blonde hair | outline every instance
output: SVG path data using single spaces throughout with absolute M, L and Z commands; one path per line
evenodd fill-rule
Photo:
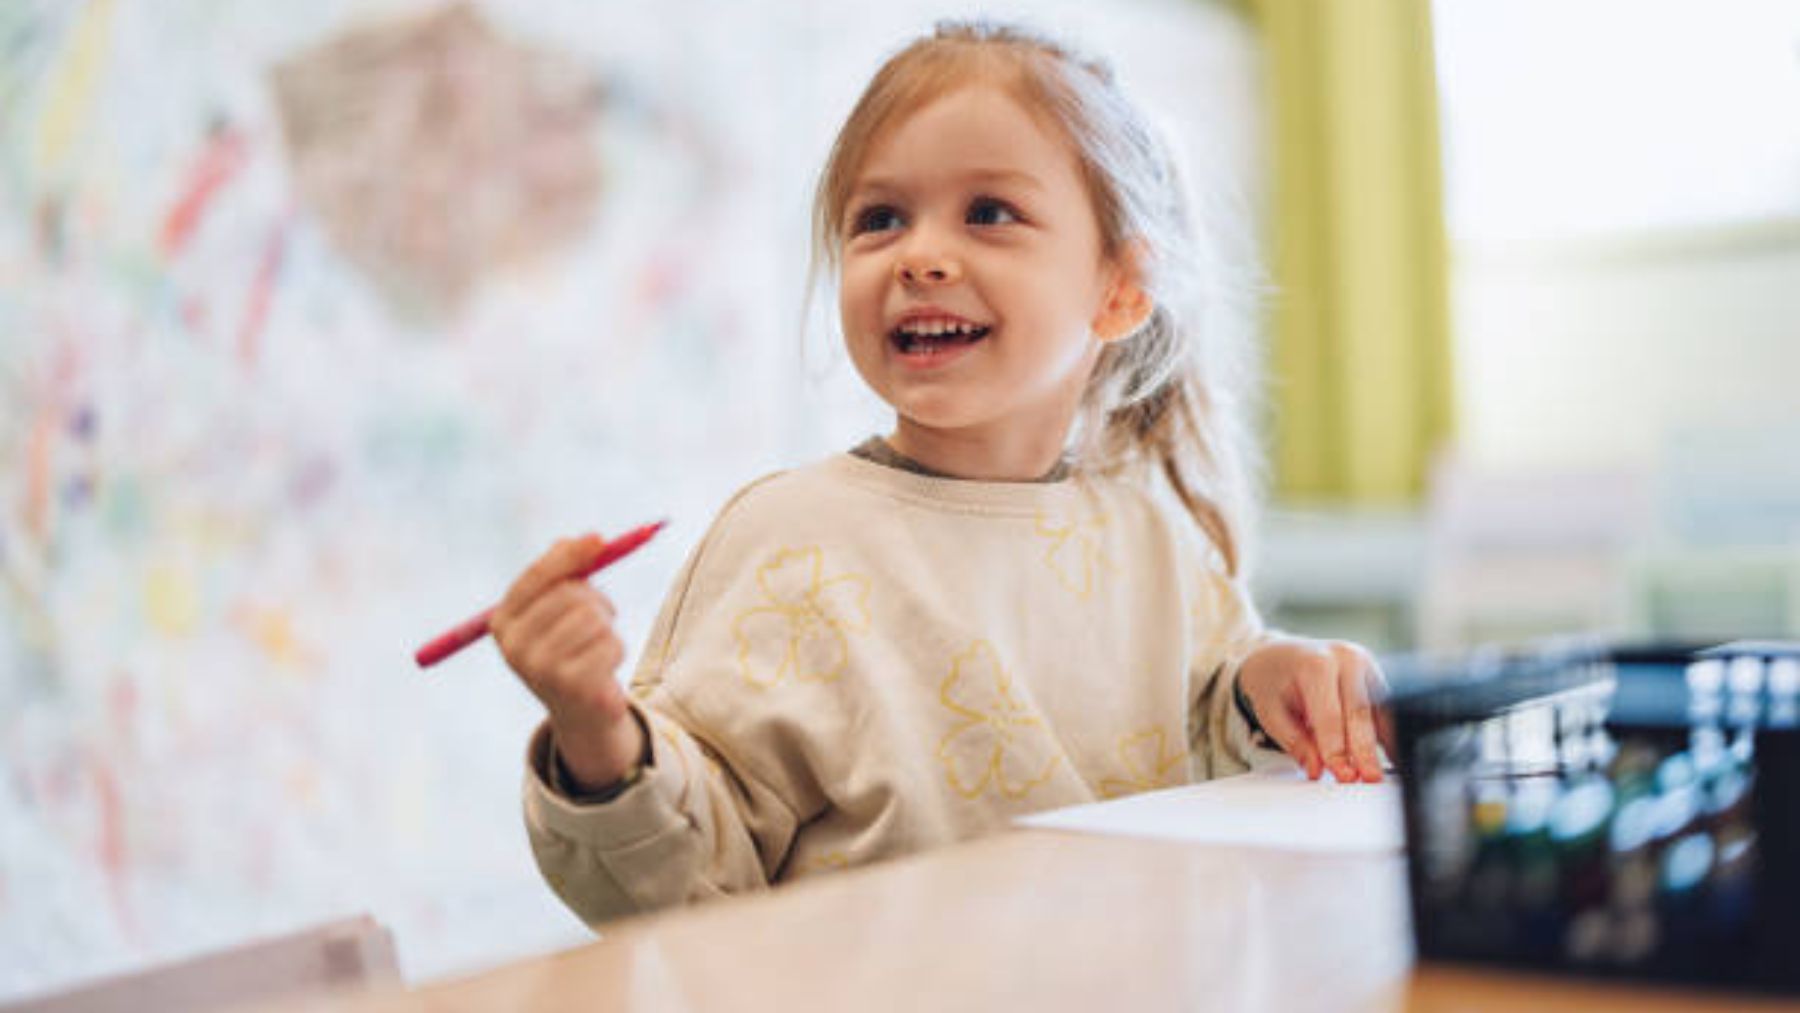
M 1075 468 L 1102 473 L 1160 473 L 1218 551 L 1229 573 L 1243 572 L 1245 536 L 1253 499 L 1249 448 L 1234 396 L 1243 386 L 1234 373 L 1231 292 L 1208 292 L 1209 264 L 1194 228 L 1189 202 L 1168 150 L 1141 113 L 1122 95 L 1108 66 L 1019 26 L 979 22 L 945 22 L 892 57 L 876 73 L 837 136 L 818 184 L 813 210 L 813 268 L 841 263 L 844 218 L 856 175 L 876 138 L 897 119 L 972 81 L 995 82 L 1066 137 L 1073 147 L 1098 221 L 1105 256 L 1137 270 L 1140 282 L 1155 301 L 1151 317 L 1137 332 L 1104 348 L 1087 386 L 1076 422 Z M 1202 337 L 1214 337 L 1205 359 L 1199 354 Z

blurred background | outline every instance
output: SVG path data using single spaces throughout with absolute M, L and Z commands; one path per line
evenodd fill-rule
M 1266 284 L 1262 314 L 1239 322 L 1263 377 L 1257 419 L 1270 467 L 1253 575 L 1262 607 L 1282 627 L 1404 651 L 1579 633 L 1635 637 L 1800 636 L 1800 7 L 1786 0 L 1215 0 L 1003 3 L 667 0 L 655 6 L 563 0 L 470 3 L 13 0 L 0 20 L 0 1002 L 367 912 L 393 931 L 406 980 L 421 982 L 592 938 L 538 880 L 518 813 L 524 742 L 539 713 L 487 646 L 423 675 L 409 660 L 419 642 L 491 600 L 553 538 L 669 517 L 671 529 L 603 580 L 637 643 L 678 564 L 728 494 L 755 475 L 847 447 L 884 424 L 805 293 L 809 191 L 835 128 L 880 59 L 942 15 L 1022 17 L 1108 57 L 1188 158 L 1225 291 Z

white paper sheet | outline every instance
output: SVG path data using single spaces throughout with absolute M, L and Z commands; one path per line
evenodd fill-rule
M 1399 785 L 1391 778 L 1379 784 L 1338 784 L 1327 775 L 1313 783 L 1294 770 L 1265 770 L 1198 784 L 1036 814 L 1018 820 L 1022 826 L 1167 839 L 1188 842 L 1322 852 L 1361 853 L 1393 853 L 1403 849 L 1404 837 Z

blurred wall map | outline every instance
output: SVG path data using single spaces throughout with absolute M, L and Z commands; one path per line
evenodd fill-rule
M 395 929 L 408 977 L 428 977 L 587 938 L 536 879 L 517 811 L 523 743 L 539 712 L 486 646 L 424 676 L 411 668 L 413 646 L 491 599 L 553 537 L 670 517 L 671 531 L 605 580 L 636 643 L 680 559 L 728 492 L 755 474 L 850 444 L 880 423 L 829 339 L 801 326 L 808 190 L 833 130 L 877 60 L 941 12 L 932 4 L 519 4 L 94 2 L 0 5 L 0 943 L 0 999 L 368 910 Z M 1037 22 L 1109 51 L 1152 104 L 1175 108 L 1218 161 L 1247 161 L 1253 69 L 1245 34 L 1229 16 L 1200 4 L 1140 2 L 1089 26 L 1073 2 L 1026 5 Z

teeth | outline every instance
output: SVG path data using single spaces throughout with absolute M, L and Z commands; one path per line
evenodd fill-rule
M 902 324 L 897 330 L 903 334 L 925 337 L 937 337 L 947 335 L 969 335 L 981 329 L 977 326 L 969 323 L 940 321 L 921 321 Z

